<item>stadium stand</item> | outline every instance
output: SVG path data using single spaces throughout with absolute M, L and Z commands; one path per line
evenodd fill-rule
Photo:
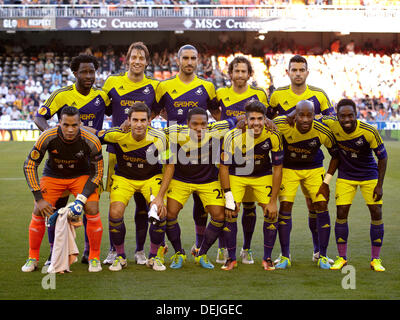
M 270 91 L 277 87 L 288 84 L 285 70 L 290 56 L 297 53 L 306 56 L 311 68 L 309 83 L 319 83 L 320 87 L 328 88 L 329 96 L 334 103 L 346 96 L 356 100 L 361 119 L 399 119 L 399 84 L 395 79 L 399 79 L 400 55 L 399 46 L 395 43 L 391 46 L 382 46 L 378 40 L 373 41 L 368 39 L 362 46 L 357 46 L 351 41 L 345 44 L 336 39 L 326 48 L 305 46 L 283 40 L 271 42 L 262 47 L 247 48 L 245 43 L 238 42 L 232 43 L 221 34 L 219 47 L 211 47 L 204 43 L 196 44 L 200 50 L 198 75 L 213 81 L 217 88 L 230 84 L 226 68 L 234 53 L 242 53 L 251 58 L 257 72 L 251 80 L 253 84 Z M 82 52 L 95 55 L 100 61 L 96 85 L 101 88 L 108 75 L 124 71 L 126 46 L 66 47 L 59 40 L 51 43 L 48 47 L 27 47 L 9 40 L 0 41 L 0 111 L 1 119 L 16 119 L 31 120 L 34 112 L 51 92 L 58 88 L 72 83 L 74 78 L 69 68 L 70 58 Z M 133 0 L 0 0 L 0 17 L 8 16 L 8 9 L 22 10 L 23 5 L 27 5 L 27 10 L 42 4 L 44 9 L 72 4 L 86 6 L 87 11 L 94 10 L 87 4 L 105 6 L 109 9 L 104 14 L 110 14 L 112 8 L 122 8 L 154 5 L 159 6 L 205 5 L 210 6 L 241 6 L 262 5 L 271 6 L 294 5 L 311 5 L 369 7 L 396 6 L 400 4 L 400 0 L 332 0 L 328 1 L 316 0 L 144 0 L 137 1 Z M 145 74 L 163 80 L 175 75 L 179 71 L 175 60 L 176 52 L 163 48 L 151 48 L 152 58 Z M 220 17 L 229 14 L 230 9 L 219 7 L 212 12 Z M 56 13 L 62 15 L 71 13 L 61 10 Z M 236 10 L 238 16 L 249 12 Z M 33 11 L 28 14 L 41 14 L 40 11 Z M 92 14 L 103 14 L 100 9 Z

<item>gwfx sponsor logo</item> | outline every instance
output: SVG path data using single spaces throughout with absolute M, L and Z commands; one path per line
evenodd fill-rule
M 178 108 L 187 107 L 192 107 L 190 108 L 198 107 L 198 103 L 200 103 L 197 101 L 175 101 L 174 103 L 174 107 Z

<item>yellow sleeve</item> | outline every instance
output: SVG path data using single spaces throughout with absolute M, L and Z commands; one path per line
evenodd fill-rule
M 103 90 L 102 91 L 101 89 L 100 94 L 103 99 L 105 103 L 106 107 L 109 107 L 111 103 L 111 102 L 109 98 L 107 93 Z
M 101 142 L 116 143 L 117 143 L 120 137 L 126 134 L 126 133 L 123 132 L 117 127 L 113 128 L 111 128 L 107 130 L 103 130 L 99 131 L 97 135 Z
M 267 108 L 269 105 L 268 98 L 266 92 L 262 89 L 258 90 L 260 91 L 257 95 L 261 103 L 262 102 Z
M 275 118 L 274 117 L 273 121 L 278 128 L 280 132 L 284 132 L 289 127 L 290 127 L 286 120 L 287 116 L 279 116 Z
M 209 96 L 210 100 L 216 99 L 216 90 L 214 84 L 212 82 L 205 80 L 206 84 L 205 82 L 204 86 Z
M 273 108 L 277 107 L 278 103 L 277 102 L 277 94 L 275 90 L 271 95 L 269 101 L 268 100 L 268 105 Z
M 102 88 L 102 90 L 106 93 L 107 97 L 109 92 L 113 87 L 113 77 L 111 76 L 107 78 Z
M 56 90 L 50 96 L 45 102 L 44 105 L 48 109 L 50 113 L 50 117 L 51 117 L 58 111 L 67 103 L 63 97 L 62 91 Z
M 157 86 L 155 92 L 155 98 L 157 103 L 160 103 L 161 100 L 164 94 L 165 94 L 164 89 L 164 82 L 160 82 Z
M 272 148 L 271 151 L 274 152 L 278 152 L 283 150 L 283 142 L 281 133 L 277 131 L 273 131 L 271 137 Z
M 330 128 L 334 128 L 333 127 L 337 121 L 338 121 L 336 116 L 322 116 L 319 120 Z
M 381 137 L 378 131 L 375 127 L 371 126 L 370 131 L 365 131 L 368 133 L 364 136 L 366 136 L 367 140 L 369 143 L 371 148 L 374 149 L 383 144 L 382 138 Z

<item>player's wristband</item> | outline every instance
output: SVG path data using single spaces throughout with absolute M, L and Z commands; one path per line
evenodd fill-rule
M 87 199 L 88 198 L 81 194 L 78 194 L 76 198 L 76 200 L 77 200 L 81 201 L 84 205 L 86 203 Z
M 35 200 L 37 202 L 43 199 L 43 196 L 40 190 L 36 190 L 38 191 L 34 191 L 32 192 Z
M 323 181 L 324 183 L 329 185 L 330 182 L 333 176 L 330 174 L 328 172 L 325 176 Z

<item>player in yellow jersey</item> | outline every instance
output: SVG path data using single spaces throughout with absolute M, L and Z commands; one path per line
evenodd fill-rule
M 112 123 L 113 127 L 120 127 L 127 119 L 128 112 L 131 106 L 137 102 L 143 102 L 150 108 L 153 118 L 157 112 L 155 100 L 155 91 L 159 81 L 145 75 L 145 70 L 150 61 L 150 57 L 148 49 L 142 42 L 135 42 L 130 45 L 126 55 L 126 61 L 128 70 L 119 74 L 109 76 L 104 84 L 103 89 L 108 95 L 111 100 L 111 107 Z M 144 246 L 146 239 L 148 228 L 147 212 L 149 211 L 146 200 L 140 192 L 134 193 L 135 205 L 135 215 L 136 241 L 135 257 L 136 263 L 143 265 L 146 263 L 146 256 L 144 252 Z M 110 191 L 116 163 L 116 158 L 114 145 L 108 145 L 107 150 L 109 155 L 106 191 Z M 104 263 L 109 264 L 113 263 L 116 253 L 113 247 L 110 234 L 110 249 Z
M 281 190 L 279 195 L 280 203 L 278 226 L 279 238 L 281 246 L 282 254 L 280 261 L 276 264 L 275 268 L 286 268 L 290 267 L 290 236 L 292 225 L 292 209 L 299 184 L 310 198 L 316 211 L 319 242 L 320 257 L 317 261 L 320 268 L 325 269 L 329 269 L 330 265 L 326 255 L 329 242 L 330 230 L 330 219 L 328 209 L 328 199 L 321 191 L 323 183 L 325 171 L 323 165 L 324 156 L 320 145 L 324 145 L 332 156 L 329 167 L 331 168 L 335 162 L 337 157 L 337 148 L 335 139 L 333 134 L 328 127 L 314 119 L 315 114 L 312 102 L 304 100 L 298 103 L 296 107 L 295 122 L 294 127 L 287 123 L 287 116 L 280 116 L 274 119 L 274 121 L 283 137 L 284 155 Z
M 299 55 L 294 55 L 289 61 L 288 68 L 286 72 L 290 80 L 290 85 L 278 88 L 270 96 L 269 101 L 268 116 L 272 118 L 278 115 L 294 115 L 295 108 L 298 102 L 302 100 L 308 100 L 312 102 L 314 106 L 315 114 L 329 115 L 334 113 L 334 110 L 328 97 L 324 90 L 310 85 L 306 83 L 309 72 L 307 60 L 303 57 Z M 319 245 L 315 210 L 312 206 L 312 202 L 308 196 L 303 192 L 305 194 L 307 206 L 309 211 L 308 220 L 309 227 L 312 235 L 313 245 L 314 249 L 312 259 L 313 261 L 317 261 L 319 257 Z
M 94 87 L 96 70 L 98 69 L 99 63 L 95 57 L 88 55 L 79 55 L 71 60 L 70 67 L 74 75 L 76 80 L 74 84 L 59 89 L 53 92 L 50 96 L 38 110 L 34 119 L 35 123 L 42 132 L 49 128 L 48 120 L 52 118 L 56 113 L 59 118 L 62 108 L 67 105 L 75 107 L 79 110 L 81 125 L 100 130 L 103 128 L 104 115 L 109 111 L 110 100 L 105 92 Z M 85 246 L 82 258 L 82 263 L 88 263 L 89 245 L 89 241 L 86 232 L 86 214 L 83 218 L 85 228 Z M 56 204 L 57 209 L 67 206 L 69 192 L 67 191 L 59 199 Z M 48 226 L 48 237 L 51 249 L 54 242 L 54 234 L 55 226 Z M 101 181 L 99 191 L 101 192 L 103 188 Z M 50 264 L 50 256 L 46 264 Z
M 184 125 L 187 123 L 187 116 L 189 111 L 197 107 L 210 111 L 212 115 L 217 108 L 215 88 L 212 82 L 201 78 L 196 75 L 198 60 L 198 51 L 193 45 L 184 45 L 178 51 L 178 59 L 179 71 L 177 75 L 163 81 L 161 81 L 156 91 L 156 100 L 163 115 L 167 118 L 169 126 L 173 124 Z M 200 247 L 203 240 L 208 218 L 203 205 L 196 191 L 193 195 L 194 204 L 193 209 L 193 216 L 195 223 L 196 241 L 192 248 L 192 253 L 194 256 Z
M 228 70 L 228 74 L 232 82 L 231 86 L 220 88 L 216 91 L 217 99 L 220 107 L 219 113 L 214 114 L 217 120 L 223 120 L 245 114 L 245 106 L 248 102 L 255 101 L 260 101 L 267 109 L 268 103 L 267 95 L 263 89 L 249 85 L 248 82 L 253 73 L 253 69 L 250 61 L 246 58 L 242 56 L 237 56 L 229 63 Z M 246 194 L 243 200 L 242 226 L 243 230 L 243 245 L 240 252 L 242 263 L 249 264 L 253 264 L 254 262 L 251 247 L 251 242 L 255 227 L 256 221 L 256 207 L 254 202 L 249 202 L 245 199 L 250 196 Z M 217 258 L 215 262 L 225 264 L 228 254 L 223 241 L 223 237 L 220 237 Z
M 113 128 L 103 132 L 97 132 L 102 143 L 113 144 L 117 160 L 114 174 L 112 178 L 113 182 L 110 193 L 109 229 L 111 239 L 117 254 L 109 269 L 113 271 L 119 271 L 127 266 L 127 259 L 124 246 L 126 229 L 124 221 L 124 215 L 125 209 L 133 195 L 137 192 L 141 193 L 149 205 L 155 204 L 160 218 L 166 217 L 166 209 L 164 205 L 164 197 L 173 174 L 173 165 L 166 165 L 164 173 L 161 157 L 166 153 L 168 146 L 166 135 L 161 131 L 150 127 L 150 110 L 143 102 L 137 102 L 129 109 L 128 118 L 131 125 L 129 133 Z M 157 248 L 152 252 L 152 246 L 149 258 L 152 262 L 153 269 L 160 271 L 164 270 L 163 262 L 157 256 Z M 153 236 L 159 237 L 159 226 L 151 224 L 150 229 L 150 238 L 154 241 Z M 151 196 L 156 197 L 153 201 Z
M 237 210 L 235 210 L 235 201 L 239 208 L 245 197 L 245 193 L 250 190 L 251 200 L 255 199 L 263 209 L 264 217 L 263 233 L 264 237 L 264 249 L 263 266 L 265 270 L 275 270 L 271 257 L 272 250 L 276 239 L 278 225 L 277 210 L 277 200 L 282 178 L 283 147 L 281 134 L 277 131 L 268 131 L 265 127 L 265 120 L 266 107 L 259 101 L 252 101 L 246 105 L 247 126 L 244 132 L 237 128 L 230 131 L 225 135 L 221 153 L 220 175 L 221 185 L 225 194 L 227 214 L 225 220 L 224 234 L 229 254 L 229 258 L 221 269 L 226 270 L 232 270 L 236 265 Z
M 335 235 L 338 252 L 338 257 L 331 269 L 340 270 L 347 262 L 347 243 L 349 231 L 348 224 L 348 216 L 353 199 L 359 186 L 370 213 L 371 268 L 375 271 L 385 271 L 380 258 L 380 251 L 382 246 L 384 233 L 384 226 L 382 218 L 382 208 L 383 184 L 388 158 L 384 144 L 377 130 L 372 126 L 357 119 L 357 110 L 354 101 L 347 99 L 341 99 L 337 105 L 337 117 L 324 117 L 320 120 L 331 129 L 335 136 L 339 150 L 338 177 L 336 181 L 335 195 L 337 210 L 337 216 L 335 226 Z M 373 154 L 374 152 L 378 160 L 377 165 Z

